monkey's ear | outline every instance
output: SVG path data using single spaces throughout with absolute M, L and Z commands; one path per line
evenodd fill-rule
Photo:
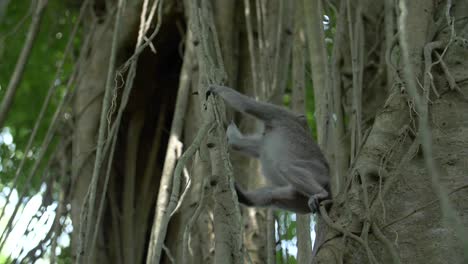
M 308 127 L 308 123 L 306 115 L 302 114 L 298 114 L 297 116 L 298 120 L 303 126 Z
M 302 114 L 297 114 L 297 118 L 301 120 L 307 121 L 307 119 L 306 115 Z
M 309 126 L 309 123 L 307 123 L 307 116 L 302 114 L 299 114 L 295 117 L 297 117 L 297 119 L 301 125 L 302 126 L 306 128 L 310 127 Z

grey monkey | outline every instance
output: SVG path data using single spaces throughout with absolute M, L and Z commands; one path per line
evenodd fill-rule
M 250 191 L 246 191 L 236 183 L 235 186 L 239 201 L 247 206 L 274 207 L 302 214 L 317 212 L 320 201 L 328 198 L 330 193 L 329 186 L 330 181 L 328 164 L 320 149 L 311 137 L 305 118 L 286 109 L 272 104 L 257 101 L 238 92 L 228 87 L 213 85 L 207 90 L 207 97 L 211 94 L 219 95 L 233 108 L 238 111 L 252 116 L 264 122 L 265 129 L 262 135 L 243 135 L 232 121 L 228 127 L 226 133 L 229 144 L 233 149 L 260 160 L 263 174 L 267 179 L 269 186 Z

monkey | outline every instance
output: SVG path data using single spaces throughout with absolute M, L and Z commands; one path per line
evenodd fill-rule
M 239 184 L 235 182 L 235 189 L 240 203 L 247 206 L 262 207 L 272 207 L 303 214 L 318 212 L 319 202 L 330 197 L 330 185 L 329 166 L 319 147 L 312 138 L 304 115 L 299 115 L 282 107 L 265 102 L 257 101 L 226 86 L 212 85 L 207 89 L 206 97 L 213 95 L 219 96 L 236 111 L 255 117 L 263 122 L 265 128 L 262 134 L 244 135 L 240 132 L 234 122 L 230 123 L 226 131 L 226 135 L 229 146 L 233 149 L 253 158 L 259 159 L 261 164 L 263 176 L 267 179 L 269 186 L 249 191 L 242 188 Z

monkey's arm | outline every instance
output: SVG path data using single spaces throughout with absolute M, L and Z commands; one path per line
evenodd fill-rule
M 258 159 L 260 155 L 260 150 L 262 139 L 261 135 L 244 135 L 240 132 L 235 124 L 231 122 L 227 129 L 226 133 L 229 145 L 235 150 L 242 152 Z
M 267 187 L 260 188 L 252 191 L 246 191 L 241 188 L 238 184 L 235 185 L 238 198 L 240 203 L 250 206 L 266 207 L 271 206 L 294 212 L 304 214 L 310 213 L 311 211 L 308 205 L 308 197 L 305 196 L 297 192 L 293 186 Z
M 223 98 L 229 105 L 238 111 L 251 115 L 257 118 L 266 122 L 271 122 L 274 118 L 279 117 L 285 117 L 290 114 L 287 110 L 269 103 L 261 102 L 257 101 L 234 90 L 228 87 L 216 85 L 211 85 L 208 90 L 207 95 L 213 94 L 217 94 Z

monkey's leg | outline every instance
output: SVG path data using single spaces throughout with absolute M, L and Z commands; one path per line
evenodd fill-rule
M 328 175 L 328 171 L 325 166 L 317 162 L 311 161 L 300 161 L 298 162 L 290 162 L 288 166 L 279 167 L 282 174 L 286 179 L 295 189 L 297 191 L 308 197 L 309 197 L 308 204 L 313 213 L 314 212 L 318 211 L 319 202 L 329 197 L 329 193 L 325 186 L 324 182 L 328 182 L 329 177 Z
M 319 208 L 319 202 L 329 197 L 329 192 L 319 183 L 313 178 L 307 178 L 307 185 L 295 186 L 299 192 L 309 197 L 308 201 L 308 205 L 310 208 L 312 212 L 317 212 Z
M 226 132 L 227 138 L 229 144 L 233 149 L 244 153 L 255 158 L 259 158 L 260 154 L 260 150 L 262 139 L 262 135 L 248 135 L 246 136 L 241 133 L 237 127 L 234 122 L 231 122 L 228 127 Z
M 242 136 L 244 135 L 240 136 L 242 137 L 228 138 L 228 142 L 231 147 L 235 150 L 256 158 L 259 158 L 260 154 L 261 140 L 261 136 L 254 135 Z
M 307 197 L 296 191 L 294 187 L 289 185 L 288 186 L 274 187 L 265 187 L 250 191 L 244 191 L 240 186 L 236 184 L 236 189 L 240 203 L 250 206 L 266 207 L 271 206 L 290 211 L 303 214 L 312 212 L 308 205 L 308 197 Z
M 311 196 L 310 197 L 308 201 L 308 204 L 312 212 L 319 212 L 319 202 L 329 197 L 329 192 L 324 189 L 322 189 L 322 191 Z
M 240 138 L 233 139 L 235 140 L 230 139 L 228 143 L 235 150 L 236 150 L 253 157 L 256 158 L 260 157 L 261 136 L 254 135 L 251 135 L 247 136 L 243 136 Z

